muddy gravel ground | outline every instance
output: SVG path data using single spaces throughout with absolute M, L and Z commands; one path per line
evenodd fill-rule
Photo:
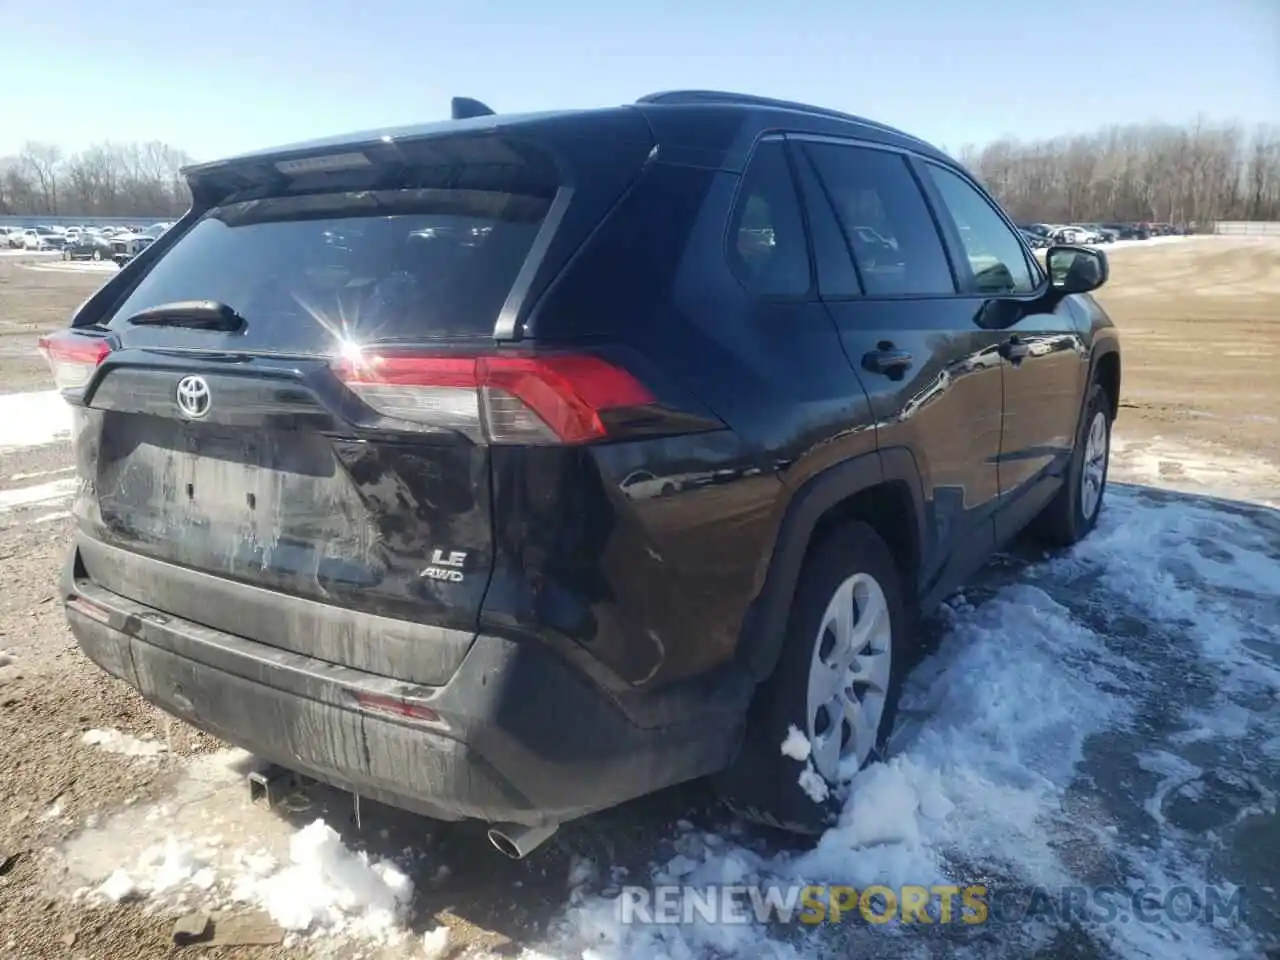
M 515 955 L 538 944 L 553 955 L 580 956 L 583 941 L 551 937 L 568 913 L 625 877 L 641 880 L 700 834 L 711 848 L 732 843 L 772 857 L 782 840 L 735 824 L 699 784 L 689 785 L 568 826 L 533 857 L 516 863 L 493 854 L 477 827 L 439 824 L 364 803 L 357 823 L 351 799 L 315 785 L 295 791 L 285 809 L 251 806 L 242 768 L 228 768 L 220 743 L 165 716 L 88 662 L 73 644 L 54 593 L 69 536 L 70 447 L 63 441 L 0 451 L 0 911 L 0 958 L 163 957 L 201 950 L 174 946 L 171 930 L 185 903 L 171 897 L 109 903 L 81 894 L 170 832 L 195 835 L 213 830 L 237 843 L 284 850 L 295 829 L 322 817 L 352 846 L 397 859 L 416 885 L 406 926 L 417 936 L 442 924 L 452 931 L 445 955 Z M 1113 469 L 1116 485 L 1111 538 L 1165 517 L 1169 536 L 1222 524 L 1219 537 L 1196 536 L 1186 563 L 1220 562 L 1222 550 L 1251 558 L 1254 580 L 1205 594 L 1209 604 L 1229 598 L 1236 630 L 1263 623 L 1250 648 L 1280 670 L 1280 630 L 1269 588 L 1280 560 L 1280 523 L 1274 510 L 1198 499 L 1200 493 L 1275 506 L 1280 489 L 1280 240 L 1207 238 L 1114 251 L 1112 281 L 1099 297 L 1123 331 L 1125 350 L 1124 388 Z M 1202 659 L 1152 658 L 1151 643 L 1178 645 L 1194 615 L 1142 605 L 1141 585 L 1113 596 L 1087 554 L 1055 560 L 1020 548 L 985 570 L 960 606 L 927 624 L 928 637 L 973 633 L 962 622 L 1005 603 L 1001 590 L 1043 590 L 1061 613 L 1106 639 L 1107 655 L 1128 664 L 1126 707 L 1141 720 L 1101 730 L 1088 741 L 1057 804 L 1114 811 L 1113 830 L 1134 838 L 1130 846 L 1109 848 L 1110 870 L 1149 840 L 1154 863 L 1161 838 L 1178 846 L 1170 877 L 1190 863 L 1211 864 L 1202 875 L 1259 889 L 1247 951 L 1280 941 L 1280 912 L 1273 854 L 1280 852 L 1275 806 L 1280 690 L 1243 689 L 1212 716 L 1246 718 L 1234 732 L 1215 720 L 1187 753 L 1169 714 L 1170 685 L 1189 684 L 1183 697 L 1208 712 L 1214 675 Z M 104 280 L 104 270 L 70 269 L 23 256 L 0 258 L 0 394 L 47 390 L 52 386 L 34 348 L 37 335 L 57 325 Z M 218 947 L 210 956 L 267 958 L 310 955 L 389 957 L 422 956 L 419 944 L 282 939 L 275 927 L 225 899 L 217 905 L 229 931 L 239 922 L 281 943 Z M 823 952 L 945 956 L 999 954 L 998 944 L 930 938 L 894 945 L 853 932 L 813 941 Z M 1009 955 L 1093 957 L 1127 954 L 1105 935 L 1066 930 Z M 88 730 L 116 730 L 138 738 L 140 756 L 119 755 L 81 741 Z M 609 942 L 600 956 L 659 956 L 651 944 Z M 1103 849 L 1087 830 L 1068 839 L 1081 856 Z M 958 858 L 990 877 L 1002 868 L 962 852 Z M 1172 790 L 1208 783 L 1177 808 Z M 729 946 L 689 956 L 751 956 Z M 1075 876 L 1107 874 L 1097 863 Z

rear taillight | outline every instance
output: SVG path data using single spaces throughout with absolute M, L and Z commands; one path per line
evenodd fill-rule
M 400 353 L 383 353 L 336 360 L 333 372 L 362 400 L 384 417 L 411 424 L 457 429 L 498 444 L 572 444 L 604 439 L 610 435 L 602 415 L 610 410 L 642 406 L 655 402 L 652 393 L 628 372 L 596 356 L 581 354 L 529 356 L 449 356 Z
M 48 363 L 57 388 L 64 393 L 81 390 L 89 381 L 98 366 L 111 351 L 110 344 L 103 338 L 82 335 L 69 330 L 63 330 L 40 337 L 38 347 Z

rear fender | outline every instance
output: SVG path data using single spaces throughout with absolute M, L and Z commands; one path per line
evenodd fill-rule
M 919 558 L 924 556 L 925 545 L 921 520 L 924 514 L 922 487 L 914 457 L 907 448 L 894 448 L 866 454 L 846 460 L 812 477 L 796 490 L 786 503 L 763 585 L 745 619 L 739 651 L 739 659 L 757 683 L 770 677 L 781 652 L 792 600 L 803 564 L 815 531 L 824 518 L 841 504 L 857 494 L 887 481 L 902 481 L 911 492 L 915 542 Z M 908 590 L 908 596 L 915 596 L 919 585 L 915 584 Z

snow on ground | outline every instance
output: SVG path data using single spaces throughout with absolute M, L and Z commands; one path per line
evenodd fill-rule
M 42 445 L 66 438 L 72 427 L 72 409 L 56 390 L 34 392 L 0 394 L 0 453 L 20 448 Z
M 1131 239 L 1117 240 L 1110 243 L 1090 245 L 1105 251 L 1121 248 L 1141 247 L 1171 243 L 1178 243 L 1217 239 L 1216 235 L 1209 235 L 1200 234 L 1188 236 L 1171 235 L 1151 237 L 1145 240 Z
M 1270 829 L 1263 846 L 1280 850 L 1275 814 L 1280 777 L 1271 763 L 1280 726 L 1280 521 L 1275 514 L 1115 486 L 1097 532 L 1069 554 L 1022 569 L 975 604 L 957 598 L 943 612 L 948 628 L 937 652 L 914 672 L 903 700 L 905 720 L 891 759 L 858 775 L 840 820 L 810 851 L 773 853 L 759 844 L 688 832 L 677 840 L 675 858 L 654 868 L 655 882 L 724 883 L 889 885 L 982 882 L 991 885 L 1113 885 L 1120 890 L 1220 884 L 1228 898 L 1237 883 L 1248 888 L 1252 920 L 1280 935 L 1272 857 L 1233 840 L 1239 832 Z M 570 908 L 548 953 L 596 960 L 668 958 L 970 955 L 965 937 L 935 953 L 907 925 L 826 927 L 804 932 L 752 923 L 622 924 L 615 901 L 596 896 Z M 1171 910 L 1147 922 L 1019 924 L 982 939 L 976 956 L 1022 957 L 1049 948 L 1163 959 L 1248 956 L 1255 933 L 1227 922 L 1191 922 Z M 803 752 L 790 736 L 784 748 L 791 757 Z
M 708 833 L 683 820 L 654 848 L 666 851 L 636 883 L 866 886 L 979 882 L 992 889 L 1111 887 L 1129 923 L 1051 918 L 974 928 L 847 922 L 813 927 L 792 923 L 623 923 L 610 868 L 576 860 L 570 871 L 571 894 L 550 934 L 524 957 L 596 960 L 805 960 L 856 956 L 977 958 L 1086 955 L 1141 960 L 1252 958 L 1257 936 L 1280 937 L 1280 912 L 1272 853 L 1279 848 L 1280 745 L 1280 517 L 1273 511 L 1115 483 L 1095 534 L 1067 554 L 997 562 L 942 610 L 938 648 L 914 670 L 905 692 L 891 759 L 856 776 L 839 822 L 814 844 L 778 847 L 776 837 L 735 822 Z M 447 930 L 411 937 L 405 920 L 414 885 L 444 871 L 429 849 L 406 848 L 394 861 L 347 849 L 325 822 L 251 807 L 243 783 L 248 758 L 234 751 L 185 763 L 186 777 L 163 807 L 127 809 L 71 839 L 63 853 L 89 902 L 142 898 L 155 910 L 260 908 L 295 935 L 392 943 L 398 956 L 438 956 L 449 949 Z M 1142 923 L 1123 910 L 1144 886 L 1162 896 L 1180 885 L 1202 891 L 1212 883 L 1228 898 L 1239 886 L 1248 892 L 1247 926 L 1221 919 L 1212 923 L 1156 910 Z M 797 760 L 804 755 L 804 736 L 797 730 L 778 748 Z
M 54 261 L 27 265 L 28 269 L 53 272 L 82 272 L 112 274 L 117 272 L 119 268 L 117 264 L 111 261 L 102 261 L 82 260 L 70 261 L 56 260 Z
M 72 409 L 56 390 L 22 393 L 0 394 L 0 464 L 4 455 L 21 449 L 46 445 L 68 438 L 72 427 Z M 0 490 L 0 516 L 15 512 L 30 513 L 36 508 L 57 506 L 72 498 L 78 484 L 74 477 L 62 476 L 75 468 L 68 467 L 63 469 L 14 474 L 6 478 L 0 475 L 0 480 L 24 484 Z M 38 516 L 21 518 L 44 522 L 65 516 L 67 511 L 43 509 Z
M 600 892 L 613 871 L 578 862 L 570 872 L 573 890 L 553 930 L 527 957 L 605 960 L 725 960 L 732 958 L 940 957 L 1114 956 L 1126 960 L 1252 958 L 1258 941 L 1280 940 L 1280 904 L 1272 855 L 1280 846 L 1280 513 L 1241 500 L 1265 502 L 1277 475 L 1273 466 L 1157 442 L 1118 441 L 1106 506 L 1096 532 L 1067 554 L 998 560 L 941 611 L 939 643 L 908 680 L 890 758 L 855 777 L 838 823 L 812 845 L 777 846 L 777 838 L 735 822 L 709 833 L 679 821 L 641 884 L 891 885 L 981 882 L 994 889 L 1109 887 L 1129 897 L 1142 889 L 1247 891 L 1246 924 L 1155 911 L 1142 921 L 1121 909 L 1126 922 L 1067 918 L 966 929 L 854 922 L 813 927 L 773 923 L 623 924 L 616 891 Z M 404 922 L 414 885 L 444 870 L 427 849 L 408 848 L 391 860 L 349 850 L 325 822 L 248 808 L 245 755 L 234 752 L 184 762 L 185 777 L 164 807 L 129 808 L 69 840 L 62 854 L 91 902 L 141 898 L 156 910 L 256 907 L 296 934 L 392 942 L 412 956 L 440 956 L 449 949 L 447 929 L 411 938 Z M 1234 503 L 1123 483 L 1160 482 L 1237 497 Z M 798 760 L 808 759 L 805 736 L 795 729 L 777 749 Z
M 4 490 L 0 490 L 0 514 L 19 508 L 55 504 L 70 498 L 75 492 L 77 481 L 73 478 L 64 478 L 35 485 Z
M 243 751 L 230 750 L 189 761 L 174 798 L 160 807 L 129 807 L 103 823 L 91 825 L 70 841 L 62 853 L 71 872 L 84 884 L 73 895 L 87 903 L 117 903 L 129 900 L 145 900 L 151 909 L 262 910 L 283 930 L 295 936 L 330 937 L 380 943 L 404 942 L 409 935 L 404 920 L 415 887 L 405 869 L 393 862 L 348 849 L 333 829 L 319 818 L 296 830 L 267 813 L 258 821 L 243 784 L 254 763 Z M 442 948 L 448 932 L 424 939 L 422 949 Z
M 82 744 L 96 747 L 106 752 L 136 758 L 155 758 L 167 752 L 167 745 L 151 740 L 141 739 L 114 729 L 93 729 L 84 733 L 81 739 Z
M 1159 437 L 1130 440 L 1118 434 L 1113 437 L 1109 475 L 1113 480 L 1255 503 L 1280 509 L 1280 467 L 1261 458 L 1240 456 L 1211 446 Z M 1280 419 L 1276 419 L 1276 429 L 1280 431 Z

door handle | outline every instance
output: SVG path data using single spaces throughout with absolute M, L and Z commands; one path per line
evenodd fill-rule
M 866 353 L 862 359 L 862 366 L 870 372 L 887 375 L 892 379 L 900 379 L 912 365 L 914 361 L 913 355 L 904 350 L 895 348 L 891 342 L 883 341 L 877 345 L 877 349 Z
M 1028 345 L 1020 341 L 1016 335 L 1008 340 L 1000 344 L 999 352 L 1002 357 L 1015 363 L 1015 364 L 1025 358 L 1029 355 L 1029 349 Z

